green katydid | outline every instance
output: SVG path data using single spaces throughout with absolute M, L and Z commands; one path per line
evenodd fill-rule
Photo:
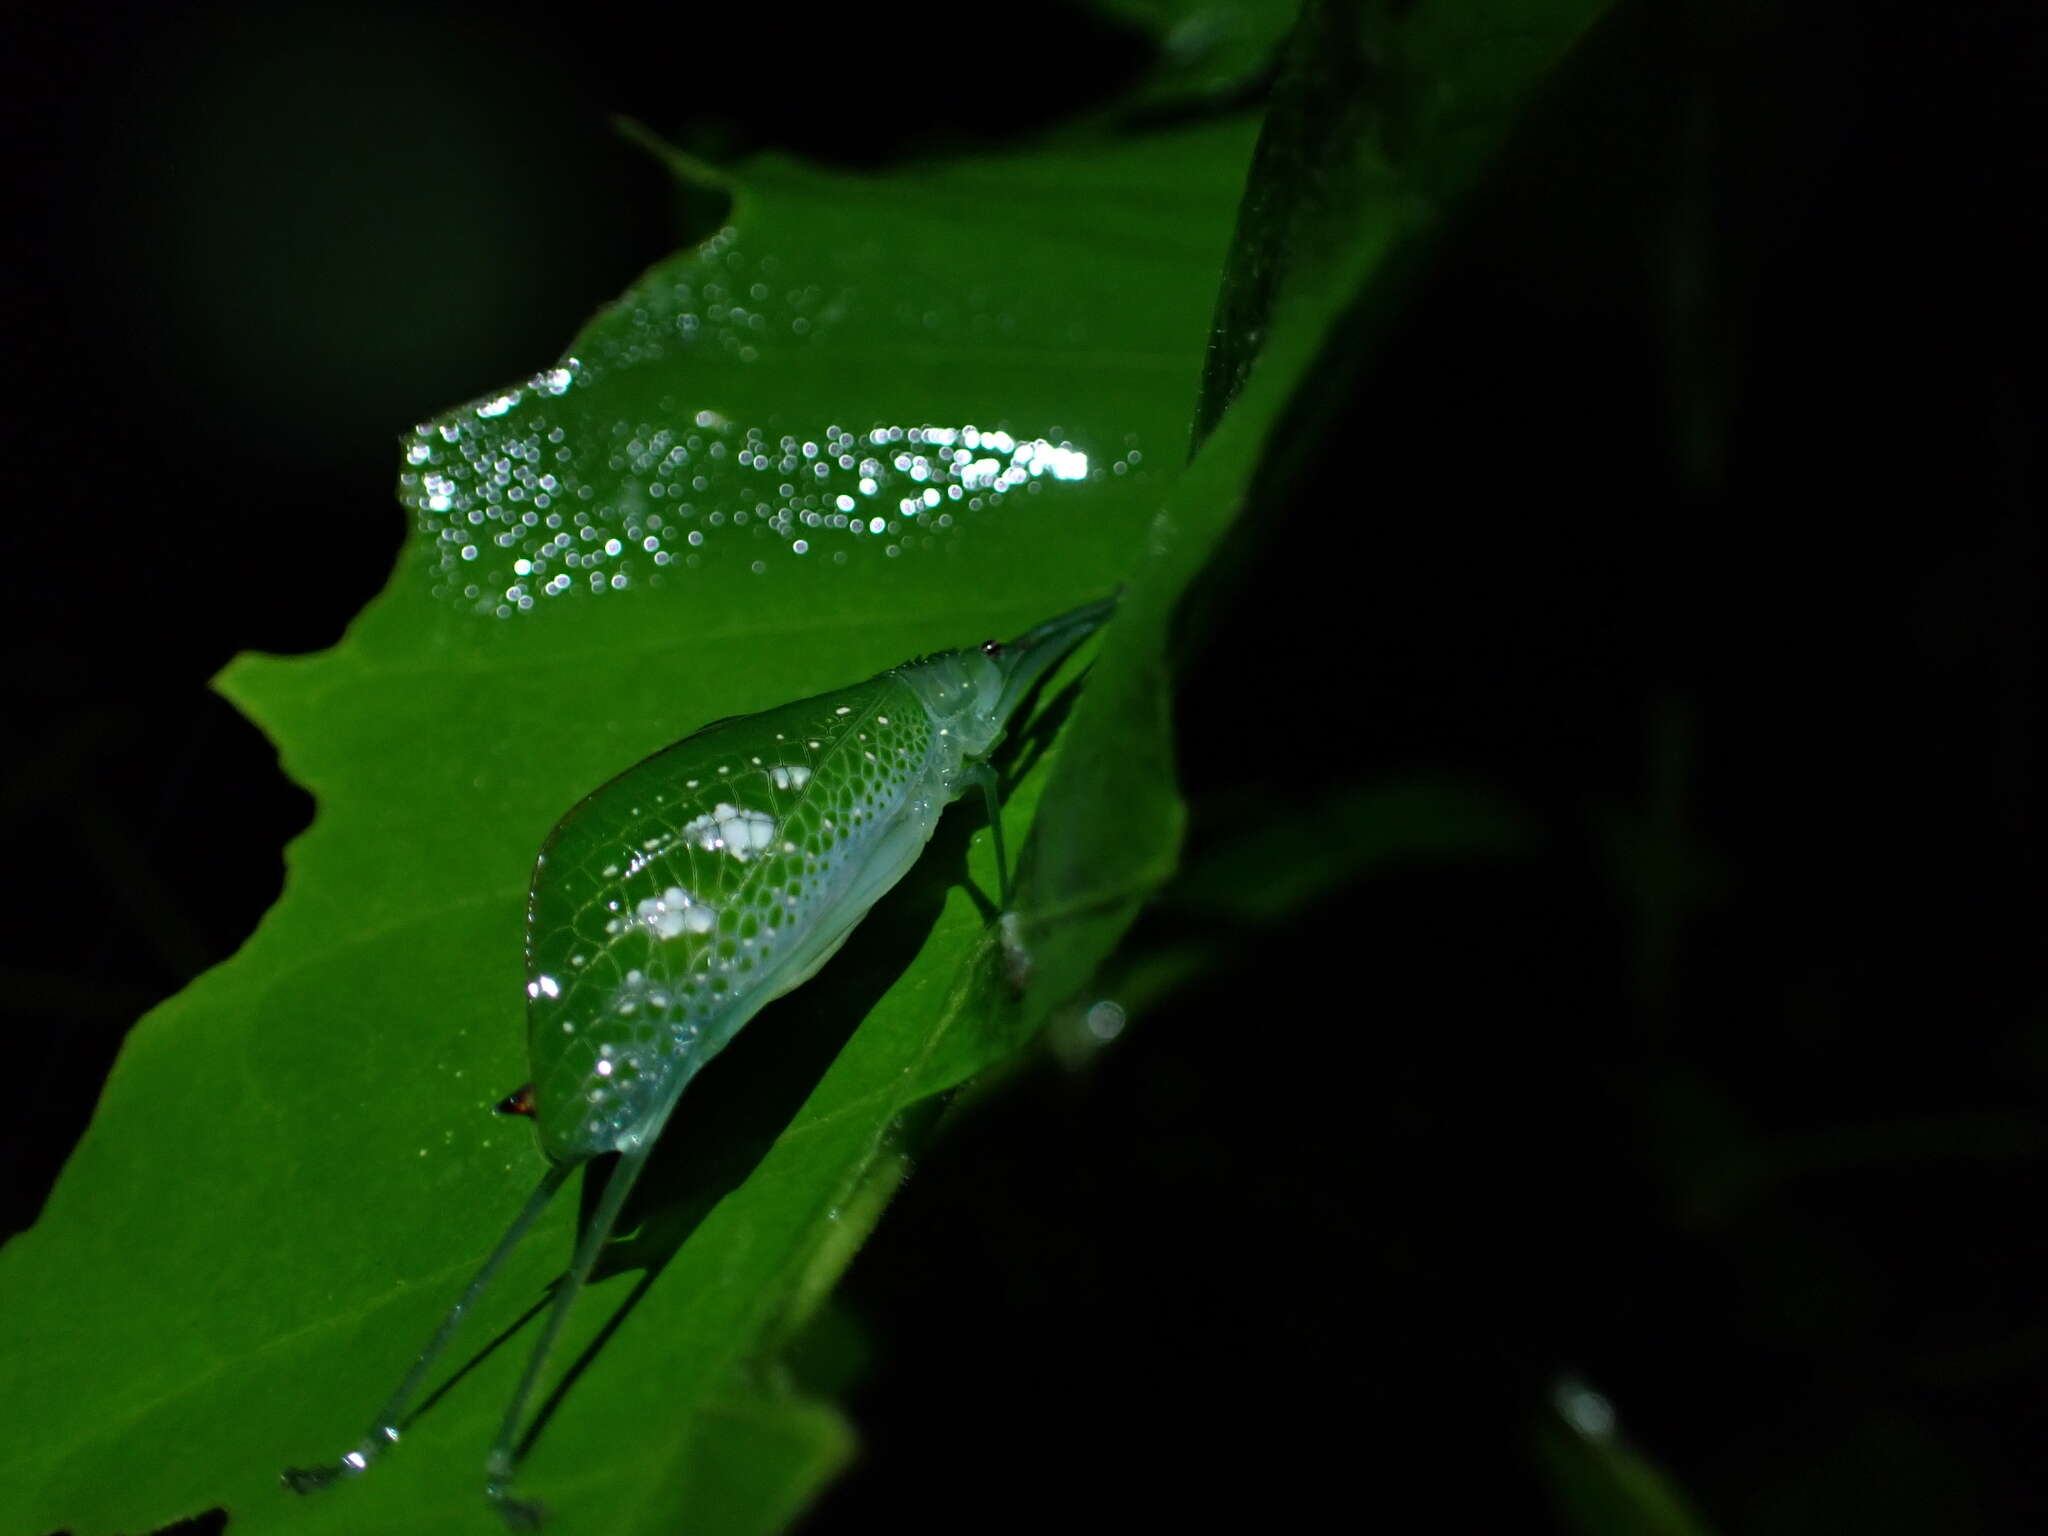
M 974 788 L 986 796 L 1006 918 L 1011 894 L 990 755 L 1036 681 L 1112 614 L 1114 598 L 1072 610 L 1016 638 L 914 660 L 856 685 L 759 713 L 714 722 L 624 771 L 569 810 L 543 844 L 531 882 L 525 935 L 531 1083 L 499 1107 L 533 1116 L 549 1168 L 357 1446 L 334 1463 L 284 1473 L 285 1484 L 303 1493 L 365 1469 L 393 1443 L 453 1332 L 575 1168 L 603 1154 L 620 1154 L 577 1245 L 487 1458 L 486 1493 L 515 1526 L 536 1524 L 539 1507 L 510 1493 L 523 1421 L 554 1343 L 681 1093 L 692 1078 L 765 1004 L 809 979 L 923 852 L 944 806 Z

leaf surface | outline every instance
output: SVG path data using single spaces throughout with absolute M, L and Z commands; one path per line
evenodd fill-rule
M 390 584 L 332 651 L 304 658 L 241 657 L 219 684 L 277 742 L 284 770 L 317 797 L 315 824 L 289 848 L 286 893 L 242 950 L 137 1025 L 41 1222 L 0 1255 L 0 1295 L 18 1340 L 7 1356 L 0 1526 L 18 1532 L 142 1530 L 221 1504 L 240 1530 L 491 1531 L 480 1465 L 532 1329 L 491 1351 L 426 1410 L 375 1474 L 302 1501 L 278 1488 L 278 1470 L 349 1446 L 542 1170 L 529 1128 L 489 1111 L 524 1075 L 521 913 L 534 850 L 559 814 L 609 775 L 704 723 L 854 682 L 914 654 L 1013 632 L 1117 583 L 1182 455 L 1207 314 L 1250 139 L 1242 123 L 1205 126 L 1116 146 L 933 166 L 865 180 L 764 161 L 746 171 L 729 229 L 659 265 L 588 327 L 558 366 L 407 435 L 402 493 L 419 528 Z M 944 1035 L 976 1024 L 939 1006 L 980 934 L 994 873 L 972 810 L 954 810 L 921 868 L 881 904 L 828 972 L 769 1010 L 693 1085 L 629 1214 L 638 1227 L 576 1312 L 558 1368 L 614 1324 L 535 1443 L 523 1483 L 576 1527 L 614 1532 L 779 1529 L 849 1452 L 837 1414 L 791 1395 L 773 1360 L 843 1264 L 898 1176 L 901 1114 L 958 1079 L 932 1062 Z M 466 1327 L 448 1367 L 470 1359 L 540 1299 L 567 1254 L 573 1201 L 561 1200 Z M 1044 773 L 1037 753 L 1006 809 L 1020 838 Z
M 764 1012 L 686 1096 L 557 1362 L 572 1362 L 521 1479 L 570 1530 L 770 1532 L 788 1522 L 849 1452 L 846 1425 L 789 1385 L 778 1358 L 880 1212 L 945 1091 L 1009 1055 L 1088 978 L 1176 863 L 1182 811 L 1173 783 L 1170 682 L 1176 645 L 1254 510 L 1286 504 L 1291 446 L 1356 374 L 1443 218 L 1596 5 L 1550 4 L 1315 9 L 1316 24 L 1368 26 L 1372 49 L 1295 47 L 1219 308 L 1215 296 L 1251 143 L 1242 124 L 854 179 L 766 161 L 747 168 L 728 231 L 663 263 L 593 322 L 558 365 L 408 436 L 403 494 L 419 530 L 390 586 L 327 654 L 239 660 L 220 681 L 319 801 L 315 825 L 289 850 L 287 892 L 245 948 L 139 1024 L 42 1222 L 0 1254 L 0 1298 L 21 1339 L 5 1363 L 4 1530 L 134 1531 L 223 1504 L 239 1529 L 491 1532 L 479 1468 L 575 1214 L 561 1201 L 465 1329 L 457 1373 L 374 1475 L 301 1502 L 277 1489 L 277 1469 L 335 1454 L 353 1439 L 541 1171 L 528 1129 L 487 1112 L 522 1077 L 519 921 L 533 849 L 566 806 L 614 772 L 699 725 L 852 682 L 916 653 L 1014 631 L 1121 583 L 1126 597 L 1078 694 L 1067 666 L 1007 765 L 1011 845 L 1025 841 L 1021 924 L 1035 962 L 1021 996 L 989 931 L 987 840 L 968 811 L 949 814 L 930 853 L 814 982 Z M 1383 64 L 1371 112 L 1328 112 L 1369 56 Z M 1208 328 L 1216 316 L 1199 456 L 1181 472 Z

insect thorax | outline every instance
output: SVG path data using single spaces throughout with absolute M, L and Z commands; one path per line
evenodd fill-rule
M 1005 677 L 1002 667 L 979 648 L 946 652 L 895 668 L 894 674 L 916 695 L 933 724 L 956 755 L 954 767 L 962 760 L 977 760 L 987 755 L 1003 732 L 1006 721 L 1002 711 Z

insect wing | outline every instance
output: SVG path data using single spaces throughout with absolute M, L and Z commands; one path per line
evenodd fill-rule
M 847 758 L 858 762 L 893 685 L 887 678 L 705 728 L 633 766 L 580 803 L 558 825 L 540 854 L 529 899 L 527 933 L 529 1044 L 542 1143 L 554 1157 L 587 1157 L 616 1148 L 763 1003 L 854 830 L 843 793 Z

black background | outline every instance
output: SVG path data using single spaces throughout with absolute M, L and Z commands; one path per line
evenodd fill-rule
M 2048 1018 L 2041 966 L 2041 525 L 2044 26 L 2033 4 L 1998 5 L 1719 10 L 1711 27 L 1624 16 L 1592 53 L 1596 93 L 1563 93 L 1494 177 L 1288 501 L 1234 547 L 1224 601 L 1191 658 L 1181 720 L 1197 861 L 1244 820 L 1390 779 L 1491 785 L 1546 829 L 1539 853 L 1506 862 L 1408 860 L 1269 930 L 1222 926 L 1168 904 L 1144 921 L 1136 950 L 1203 943 L 1222 959 L 1198 991 L 1165 997 L 1080 1076 L 1046 1062 L 943 1136 L 842 1288 L 866 1365 L 847 1395 L 868 1454 L 811 1516 L 811 1529 L 1395 1517 L 1555 1529 L 1529 1440 L 1559 1373 L 1582 1375 L 1720 1530 L 2048 1530 L 2039 1454 L 2048 1432 Z M 1011 141 L 1120 90 L 1145 63 L 1136 37 L 1048 11 L 1015 24 L 1069 41 L 1039 69 L 920 69 L 913 99 L 877 88 L 890 63 L 936 57 L 955 13 L 916 6 L 872 30 L 498 5 L 400 10 L 46 11 L 9 20 L 11 498 L 4 525 L 7 911 L 10 1226 L 32 1220 L 134 1015 L 234 948 L 278 891 L 281 846 L 311 815 L 259 736 L 204 687 L 233 652 L 322 647 L 381 583 L 405 528 L 390 491 L 399 430 L 553 357 L 581 320 L 699 219 L 604 121 L 624 111 L 714 157 L 768 144 L 858 163 Z

